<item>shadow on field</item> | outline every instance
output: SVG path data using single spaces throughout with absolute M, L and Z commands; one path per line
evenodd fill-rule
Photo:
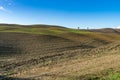
M 13 77 L 1 76 L 0 74 L 0 80 L 29 80 L 31 79 L 19 78 L 11 78 Z
M 60 75 L 56 74 L 58 75 L 54 74 L 42 74 L 44 75 L 36 76 L 34 77 L 39 77 L 41 80 L 45 78 L 52 80 L 101 80 L 99 76 L 93 74 L 91 75 L 89 74 L 81 76 L 77 75 L 79 76 L 72 75 L 74 76 L 70 75 Z
M 4 45 L 0 44 L 0 55 L 7 55 L 20 54 L 21 52 L 21 50 L 15 46 L 11 45 L 6 44 L 8 45 Z

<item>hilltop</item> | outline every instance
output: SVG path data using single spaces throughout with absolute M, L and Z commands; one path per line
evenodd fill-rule
M 109 79 L 108 75 L 114 75 L 113 76 L 117 74 L 119 75 L 119 68 L 120 54 L 119 56 L 120 48 L 120 30 L 118 29 L 112 29 L 108 28 L 104 29 L 84 30 L 71 29 L 59 26 L 47 25 L 26 25 L 4 24 L 0 24 L 0 73 L 1 77 L 0 78 L 6 78 L 6 79 L 10 78 L 14 80 L 15 79 L 35 79 L 40 80 L 38 79 L 47 80 L 64 80 L 62 79 L 69 80 L 87 80 L 94 79 L 92 80 L 100 79 L 104 79 L 102 78 Z M 110 77 L 113 78 L 112 76 Z
M 101 29 L 92 29 L 91 31 L 95 32 L 108 33 L 115 33 L 120 34 L 120 29 L 116 29 L 108 28 L 105 28 Z

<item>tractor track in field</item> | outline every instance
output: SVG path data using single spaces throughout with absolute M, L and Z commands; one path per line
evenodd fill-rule
M 95 54 L 102 53 L 102 56 L 98 56 L 98 57 L 95 55 L 94 54 L 90 56 L 89 58 L 73 59 L 66 62 L 63 62 L 52 65 L 41 67 L 35 67 L 32 69 L 28 71 L 24 71 L 15 75 L 14 76 L 26 78 L 32 78 L 30 79 L 34 78 L 37 79 L 42 78 L 44 80 L 47 78 L 51 78 L 49 79 L 54 80 L 53 77 L 56 78 L 63 76 L 65 77 L 64 75 L 68 75 L 66 77 L 69 76 L 74 76 L 72 75 L 76 76 L 78 75 L 80 76 L 89 74 L 93 74 L 107 69 L 117 67 L 119 64 L 120 66 L 120 55 L 119 53 L 120 49 L 120 45 L 117 43 L 113 43 L 105 46 L 102 46 L 98 48 L 88 49 L 88 51 L 84 51 L 86 54 L 86 52 L 93 53 L 96 51 L 96 53 Z M 76 49 L 76 51 L 80 52 L 80 49 Z M 109 53 L 109 55 L 106 54 L 107 53 Z M 81 52 L 83 52 L 82 50 Z M 104 54 L 105 52 L 105 55 Z
M 93 74 L 107 69 L 117 67 L 119 64 L 120 66 L 120 54 L 115 54 L 113 55 L 108 55 L 100 57 L 97 57 L 93 59 L 89 59 L 83 60 L 85 59 L 81 60 L 82 59 L 78 60 L 80 59 L 76 60 L 71 60 L 67 62 L 62 63 L 50 66 L 48 67 L 47 65 L 46 67 L 34 68 L 28 71 L 29 72 L 25 71 L 25 72 L 14 75 L 14 77 L 28 78 L 32 78 L 30 79 L 34 78 L 39 79 L 37 78 L 42 78 L 42 80 L 44 80 L 48 77 L 50 78 L 54 77 L 56 78 L 62 76 L 66 77 L 63 75 L 75 76 L 79 75 L 80 76 L 89 74 Z

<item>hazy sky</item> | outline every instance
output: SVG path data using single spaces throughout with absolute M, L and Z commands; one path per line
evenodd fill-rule
M 72 28 L 76 28 L 79 26 L 80 28 L 84 28 L 88 27 L 93 28 L 101 28 L 110 27 L 114 28 L 120 26 L 120 0 L 0 0 L 0 23 L 6 23 L 25 24 L 42 24 L 59 25 L 64 26 Z

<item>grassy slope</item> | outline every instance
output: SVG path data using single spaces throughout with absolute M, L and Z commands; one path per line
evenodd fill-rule
M 62 46 L 61 48 L 63 47 L 61 44 L 64 44 L 69 45 L 67 44 L 71 44 L 73 45 L 65 46 L 66 50 L 70 50 L 74 52 L 83 52 L 78 50 L 81 47 L 76 48 L 75 51 L 72 50 L 68 48 L 69 46 L 73 47 L 77 47 L 75 45 L 79 44 L 77 43 L 81 44 L 77 46 L 79 46 L 82 44 L 88 45 L 84 47 L 86 47 L 91 46 L 96 48 L 88 52 L 84 52 L 87 53 L 91 53 L 90 56 L 90 57 L 97 54 L 105 53 L 109 53 L 114 54 L 114 53 L 114 48 L 117 52 L 115 52 L 116 53 L 120 52 L 119 51 L 118 47 L 116 48 L 115 47 L 117 46 L 120 46 L 118 45 L 119 43 L 120 37 L 118 33 L 117 34 L 115 33 L 108 34 L 106 33 L 94 32 L 82 30 L 66 29 L 68 28 L 59 27 L 55 27 L 49 26 L 51 27 L 44 28 L 43 25 L 39 27 L 38 26 L 36 27 L 32 26 L 34 27 L 16 26 L 18 25 L 11 26 L 7 25 L 7 26 L 4 25 L 0 26 L 0 27 L 0 33 L 1 33 L 7 36 L 10 36 L 9 40 L 11 41 L 14 41 L 12 39 L 10 40 L 10 38 L 14 38 L 13 34 L 18 34 L 16 37 L 18 36 L 18 37 L 15 41 L 17 40 L 20 41 L 19 43 L 21 43 L 21 40 L 25 41 L 29 41 L 27 42 L 25 42 L 25 45 L 32 44 L 30 45 L 33 47 L 25 46 L 27 47 L 25 48 L 29 47 L 29 49 L 33 49 L 31 48 L 34 47 L 35 47 L 31 38 L 33 38 L 35 43 L 35 44 L 39 44 L 38 38 L 37 38 L 39 35 L 43 36 L 47 36 L 45 37 L 40 37 L 43 39 L 49 39 L 53 41 L 54 39 L 54 43 L 52 43 L 52 45 L 54 44 L 56 48 L 57 44 L 58 45 Z M 66 77 L 60 78 L 58 76 L 58 80 L 63 78 L 67 80 L 79 80 L 80 78 L 82 79 L 80 75 L 79 71 L 81 71 L 79 67 L 76 72 L 76 70 L 72 69 L 79 64 L 79 59 L 82 56 L 77 54 L 78 60 L 76 59 L 77 63 L 76 61 L 77 64 L 71 66 L 71 59 L 69 63 L 68 61 L 68 67 L 71 69 L 66 69 L 67 71 L 61 71 L 65 68 L 59 68 L 59 65 L 63 66 L 64 67 L 66 63 L 66 62 L 61 63 L 57 65 L 55 65 L 58 73 L 59 71 L 60 73 L 58 75 L 64 76 L 60 74 L 61 72 L 65 74 L 65 75 L 69 73 L 65 73 L 63 72 L 68 72 L 70 70 L 70 74 Z M 111 70 L 112 71 L 107 71 L 100 74 L 99 75 L 95 74 L 95 76 L 91 75 L 86 76 L 86 72 L 82 72 L 85 73 L 85 76 L 82 77 L 87 79 L 90 78 L 95 80 L 98 79 L 108 80 L 108 79 L 112 80 L 116 80 L 118 77 L 118 80 L 119 80 L 119 71 Z M 107 62 L 107 60 L 111 57 L 107 56 L 109 57 L 107 58 L 102 57 L 105 61 L 104 63 L 101 63 L 101 65 L 104 64 L 106 64 L 105 66 L 109 66 L 110 64 L 110 62 Z M 117 54 L 118 58 L 116 59 L 113 58 L 116 56 L 116 55 L 113 55 L 111 61 L 119 61 L 119 54 L 118 56 Z M 95 60 L 91 60 L 93 63 L 97 59 L 99 63 L 99 61 L 101 58 L 98 57 L 98 60 L 96 57 Z M 91 63 L 89 63 L 89 67 L 91 65 L 90 70 L 94 70 L 92 67 Z M 38 55 L 30 53 L 33 54 L 29 56 L 34 56 L 34 57 L 38 56 Z M 101 69 L 100 68 L 99 64 L 94 65 L 99 67 L 96 68 L 99 69 Z M 60 45 L 58 43 L 60 39 L 62 40 Z M 25 75 L 21 75 L 21 77 L 26 76 L 28 75 L 23 73 Z M 105 51 L 107 52 L 102 52 L 102 50 L 101 49 L 107 50 Z M 31 37 L 25 38 L 28 36 L 30 36 L 33 35 L 33 37 Z M 110 68 L 110 67 L 105 68 L 104 66 L 105 69 L 106 70 Z M 48 56 L 50 54 L 45 54 L 45 56 Z M 113 46 L 112 48 L 111 45 L 115 45 L 116 46 L 114 47 Z M 48 64 L 49 63 L 51 64 L 51 60 L 50 62 L 48 60 Z M 24 33 L 27 33 L 26 36 L 23 34 Z M 48 42 L 49 41 L 43 42 L 45 41 L 41 42 L 44 43 Z M 79 74 L 74 76 L 73 75 L 73 74 Z M 20 35 L 17 33 L 23 33 Z M 65 43 L 69 41 L 70 41 L 70 43 Z M 85 64 L 84 66 L 87 68 L 88 68 Z M 45 70 L 43 69 L 43 72 L 47 71 Z M 27 72 L 26 70 L 26 73 L 30 73 L 29 71 Z M 109 73 L 106 75 L 105 77 L 105 73 Z M 108 46 L 105 47 L 104 45 L 108 45 Z M 46 44 L 47 46 L 51 44 Z M 11 34 L 12 35 L 7 35 L 7 34 Z M 32 72 L 33 74 L 37 73 Z M 72 44 L 71 42 L 72 40 L 73 42 Z M 55 73 L 57 72 L 53 72 L 51 73 Z M 26 37 L 23 37 L 21 36 L 25 36 Z M 27 40 L 31 40 L 31 43 L 30 41 Z M 42 46 L 37 45 L 40 47 Z M 53 46 L 51 49 L 54 48 Z M 81 66 L 81 63 L 80 64 L 79 66 Z M 39 68 L 38 69 L 37 71 L 39 71 Z M 21 44 L 20 48 L 22 46 Z M 26 56 L 28 56 L 27 53 Z M 119 64 L 119 63 L 120 62 L 116 63 Z M 119 67 L 118 64 L 117 67 Z M 49 69 L 52 70 L 52 69 L 53 68 Z M 118 44 L 113 44 L 116 43 Z M 110 50 L 111 49 L 113 49 L 113 50 Z M 37 70 L 36 66 L 35 67 Z M 115 69 L 118 70 L 120 69 Z M 100 72 L 103 70 L 99 71 Z M 22 39 L 20 38 L 24 38 Z M 109 49 L 108 51 L 108 47 Z M 54 50 L 53 52 L 55 52 Z M 51 53 L 50 55 L 52 55 Z M 37 55 L 35 56 L 33 55 Z M 30 57 L 29 59 L 31 59 Z M 65 57 L 64 59 L 66 59 Z M 91 57 L 90 59 L 92 59 Z M 86 63 L 82 63 L 84 64 Z M 37 37 L 36 36 L 37 34 Z M 6 41 L 6 38 L 5 39 Z M 58 39 L 58 42 L 57 41 Z M 62 42 L 63 40 L 63 43 Z M 44 46 L 43 47 L 44 49 Z M 97 51 L 99 52 L 96 52 Z M 94 52 L 96 53 L 93 53 Z M 81 58 L 80 60 L 81 61 Z M 19 61 L 18 62 L 19 64 Z M 116 67 L 116 64 L 115 65 Z M 10 73 L 11 75 L 11 72 Z M 100 75 L 102 76 L 99 76 Z
M 49 35 L 53 35 L 65 33 L 69 32 L 73 33 L 77 33 L 86 34 L 91 32 L 86 31 L 82 31 L 78 30 L 70 29 L 60 27 L 56 28 L 58 27 L 50 27 L 52 26 L 45 28 L 43 26 L 37 27 L 27 27 L 17 26 L 11 27 L 13 26 L 0 26 L 0 31 L 3 32 L 12 32 L 23 33 L 36 34 L 40 34 Z
M 8 25 L 7 26 L 3 25 L 4 26 L 0 26 L 0 32 L 4 32 L 19 33 L 24 33 L 31 34 L 46 35 L 50 35 L 64 37 L 65 39 L 65 37 L 72 40 L 79 40 L 77 41 L 84 39 L 82 40 L 87 39 L 88 39 L 92 38 L 93 40 L 93 38 L 107 40 L 119 40 L 119 35 L 115 33 L 111 30 L 111 33 L 107 33 L 109 34 L 105 33 L 102 33 L 98 31 L 97 32 L 94 30 L 95 31 L 91 30 L 92 31 L 88 30 L 90 31 L 84 30 L 70 29 L 62 27 L 51 26 L 47 26 L 47 27 L 43 25 L 39 26 L 37 24 L 37 28 L 36 26 L 22 26 L 18 25 L 20 26 L 16 25 L 12 26 Z M 107 31 L 109 30 L 105 30 Z M 110 29 L 109 31 L 110 32 Z M 76 39 L 77 38 L 79 39 Z

